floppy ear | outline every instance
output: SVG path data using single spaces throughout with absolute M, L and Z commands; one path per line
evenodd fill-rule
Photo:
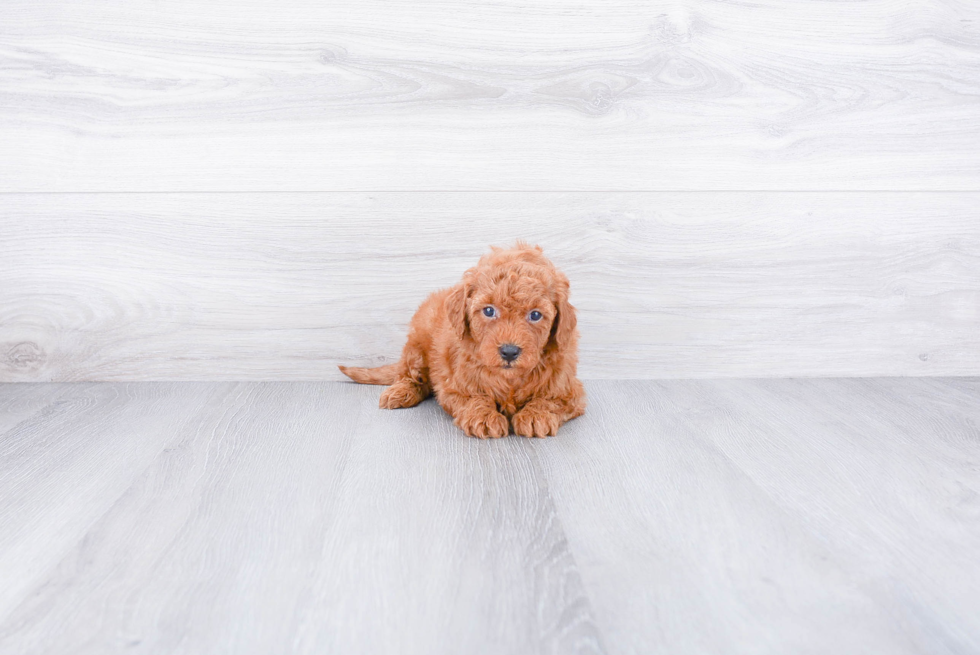
M 569 281 L 564 275 L 559 273 L 556 282 L 556 298 L 555 302 L 556 314 L 552 327 L 548 346 L 563 350 L 569 347 L 574 336 L 577 323 L 574 307 L 568 302 L 569 290 Z
M 469 330 L 467 312 L 469 301 L 469 297 L 472 287 L 468 282 L 464 282 L 455 287 L 447 297 L 446 302 L 446 308 L 450 323 L 457 337 L 461 340 L 468 336 Z

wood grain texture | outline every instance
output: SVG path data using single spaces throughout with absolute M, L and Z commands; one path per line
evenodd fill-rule
M 0 589 L 0 616 L 5 616 L 31 593 L 34 581 L 43 576 L 79 543 L 110 506 L 126 491 L 181 428 L 212 395 L 220 392 L 223 385 L 166 384 L 120 385 L 83 384 L 49 389 L 36 386 L 29 392 L 44 403 L 51 401 L 47 408 L 4 432 L 0 444 L 0 498 L 4 498 L 0 534 L 0 567 L 4 582 Z
M 4 596 L 19 603 L 1 613 L 0 651 L 28 653 L 185 652 L 285 652 L 297 623 L 296 607 L 303 597 L 340 482 L 358 413 L 348 411 L 356 394 L 352 388 L 332 386 L 211 385 L 205 389 L 187 384 L 175 386 L 202 400 L 169 407 L 169 422 L 180 428 L 167 430 L 164 442 L 149 439 L 158 422 L 131 420 L 127 423 L 129 448 L 144 460 L 139 467 L 122 453 L 112 462 L 128 469 L 128 484 L 99 509 L 97 517 L 48 568 L 35 574 L 30 585 L 17 597 L 7 588 Z M 107 486 L 104 468 L 81 460 L 69 469 Z M 45 484 L 30 484 L 36 496 L 34 511 L 43 510 L 50 494 Z M 14 533 L 19 544 L 31 544 L 39 535 L 26 529 Z M 148 402 L 143 393 L 127 403 L 137 413 Z M 110 386 L 115 389 L 160 390 L 162 385 Z M 83 452 L 94 451 L 90 439 L 79 444 Z
M 589 386 L 590 408 L 587 420 L 570 423 L 563 436 L 539 445 L 538 453 L 610 653 L 664 652 L 969 653 L 980 649 L 980 570 L 974 554 L 979 550 L 980 444 L 975 430 L 979 400 L 976 384 L 951 403 L 945 381 L 877 380 L 596 382 Z
M 748 385 L 717 383 L 708 384 L 731 420 L 752 426 L 752 433 L 719 426 L 706 434 L 781 507 L 806 523 L 830 547 L 856 564 L 858 586 L 881 605 L 920 651 L 968 653 L 980 651 L 980 569 L 976 556 L 980 546 L 980 454 L 976 420 L 980 397 L 972 393 L 970 410 L 963 414 L 962 398 L 953 399 L 929 382 L 893 380 L 804 380 L 779 383 L 761 381 Z M 938 549 L 935 534 L 942 534 L 943 546 Z M 887 429 L 887 442 L 880 436 Z M 790 442 L 795 452 L 788 454 Z
M 980 190 L 980 6 L 971 0 L 914 0 L 713 2 L 708 0 L 656 3 L 637 0 L 517 1 L 433 0 L 396 5 L 378 0 L 197 2 L 142 0 L 121 5 L 103 0 L 11 0 L 4 3 L 0 51 L 0 191 L 559 190 L 801 189 Z
M 411 411 L 384 411 L 377 409 L 378 388 L 358 387 L 361 421 L 345 468 L 346 473 L 322 552 L 313 593 L 294 641 L 302 652 L 319 653 L 514 653 L 604 653 L 591 606 L 530 442 L 523 439 L 488 441 L 465 438 L 433 400 Z
M 284 194 L 12 194 L 0 199 L 0 381 L 340 379 L 336 363 L 379 364 L 399 356 L 411 315 L 430 291 L 455 283 L 491 244 L 509 244 L 518 236 L 539 244 L 570 277 L 582 335 L 580 373 L 587 378 L 651 378 L 764 376 L 977 375 L 980 363 L 980 193 L 686 193 Z
M 61 400 L 65 394 L 71 394 L 76 391 L 71 384 L 51 384 L 43 385 L 43 392 L 38 393 L 37 388 L 41 385 L 23 384 L 3 384 L 0 388 L 0 435 L 12 429 L 22 422 L 28 420 Z
M 146 433 L 160 429 L 153 415 L 127 423 L 142 465 L 122 452 L 112 465 L 130 465 L 128 488 L 87 509 L 98 515 L 48 567 L 25 567 L 21 560 L 45 533 L 18 522 L 22 513 L 49 523 L 62 514 L 44 477 L 17 476 L 31 498 L 0 510 L 0 530 L 13 545 L 0 552 L 5 569 L 18 570 L 25 583 L 4 589 L 0 609 L 0 652 L 37 653 L 174 652 L 548 653 L 603 652 L 563 531 L 527 441 L 493 444 L 462 438 L 433 402 L 416 412 L 380 413 L 375 389 L 343 384 L 259 384 L 213 385 L 215 392 L 202 394 L 199 385 L 181 387 L 208 401 L 184 408 L 171 406 L 169 425 L 179 424 L 163 447 Z M 152 394 L 171 396 L 175 385 L 102 386 L 128 396 L 132 414 L 143 414 Z M 71 475 L 88 477 L 88 485 L 114 486 L 91 458 L 98 448 L 77 446 L 89 456 L 65 465 Z M 24 434 L 4 434 L 0 449 L 30 451 Z M 18 472 L 6 456 L 0 459 L 4 481 Z M 42 452 L 34 470 L 50 475 Z M 36 435 L 48 424 L 36 420 L 29 429 Z
M 980 547 L 980 443 L 977 438 L 980 379 L 601 381 L 589 382 L 590 412 L 564 426 L 557 439 L 481 441 L 465 438 L 431 400 L 411 410 L 377 410 L 378 388 L 339 383 L 116 383 L 56 385 L 0 385 L 0 399 L 48 406 L 0 435 L 0 653 L 565 653 L 972 653 L 980 648 L 980 569 L 974 555 Z

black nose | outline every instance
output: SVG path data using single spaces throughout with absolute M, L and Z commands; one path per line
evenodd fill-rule
M 499 350 L 500 355 L 506 362 L 512 362 L 517 359 L 521 352 L 521 348 L 513 344 L 508 344 L 500 345 Z

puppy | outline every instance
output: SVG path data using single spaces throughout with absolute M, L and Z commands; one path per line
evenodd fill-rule
M 392 409 L 415 406 L 433 393 L 441 406 L 467 435 L 483 438 L 501 438 L 510 432 L 527 437 L 554 436 L 562 423 L 585 413 L 584 387 L 576 376 L 578 334 L 574 309 L 569 303 L 569 281 L 543 256 L 541 248 L 520 242 L 512 249 L 495 248 L 466 272 L 458 285 L 431 294 L 418 309 L 411 322 L 407 341 L 399 362 L 376 368 L 339 367 L 343 373 L 358 383 L 392 385 L 381 394 L 380 408 Z

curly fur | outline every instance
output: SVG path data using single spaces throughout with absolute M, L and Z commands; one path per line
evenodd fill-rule
M 585 392 L 576 375 L 578 334 L 574 307 L 569 303 L 569 281 L 542 253 L 541 248 L 520 242 L 512 249 L 495 248 L 464 274 L 460 284 L 432 293 L 418 309 L 411 322 L 407 343 L 397 363 L 372 369 L 340 366 L 340 371 L 358 383 L 391 385 L 381 394 L 380 407 L 390 409 L 415 406 L 434 392 L 440 405 L 467 435 L 485 438 L 506 436 L 509 432 L 528 437 L 554 436 L 562 423 L 585 413 Z M 517 359 L 509 363 L 503 359 L 498 348 L 509 343 L 522 349 Z M 484 316 L 483 309 L 492 305 L 495 317 Z M 539 321 L 531 321 L 533 309 L 543 314 Z

